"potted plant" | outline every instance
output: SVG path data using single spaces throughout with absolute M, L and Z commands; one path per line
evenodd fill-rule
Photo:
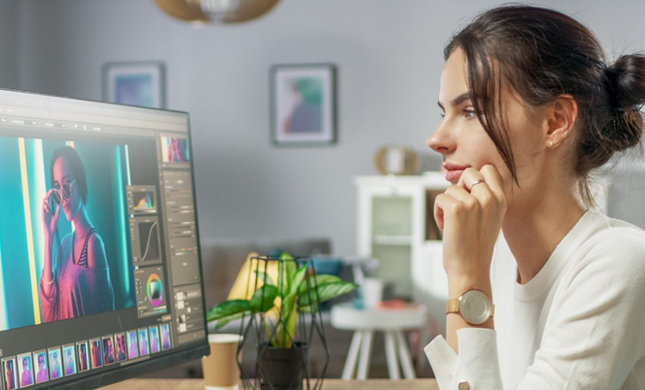
M 278 258 L 258 257 L 252 258 L 258 261 L 250 269 L 249 280 L 253 280 L 249 299 L 231 299 L 212 307 L 207 314 L 208 323 L 215 322 L 215 330 L 234 320 L 247 318 L 259 327 L 258 334 L 262 337 L 258 341 L 258 354 L 256 362 L 256 375 L 262 389 L 281 390 L 296 390 L 302 388 L 303 377 L 309 378 L 308 362 L 309 350 L 307 331 L 297 322 L 304 320 L 304 314 L 312 315 L 314 320 L 319 313 L 319 307 L 321 303 L 345 294 L 359 287 L 354 283 L 344 282 L 335 275 L 316 275 L 311 261 L 297 260 L 284 251 Z M 322 327 L 322 321 L 317 325 Z

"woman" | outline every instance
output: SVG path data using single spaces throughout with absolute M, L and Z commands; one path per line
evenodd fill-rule
M 49 322 L 89 315 L 114 310 L 114 296 L 103 241 L 88 216 L 86 209 L 88 194 L 85 169 L 82 160 L 74 148 L 65 145 L 54 152 L 51 162 L 51 173 L 52 187 L 46 194 L 42 207 L 42 218 L 45 240 L 45 256 L 39 291 L 43 322 Z M 57 253 L 55 267 L 53 263 L 53 249 L 54 237 L 57 232 L 58 220 L 61 207 L 67 220 L 73 223 L 74 230 L 63 238 Z M 54 204 L 50 204 L 50 198 Z
M 16 381 L 14 373 L 13 361 L 12 360 L 5 362 L 5 380 L 6 388 L 9 390 L 16 389 L 17 387 Z
M 105 353 L 104 360 L 105 364 L 111 364 L 115 362 L 114 352 L 111 338 L 106 338 L 108 339 L 104 339 L 104 355 Z
M 89 369 L 89 364 L 87 350 L 87 344 L 84 343 L 79 345 L 79 358 L 80 362 L 79 366 L 81 371 L 85 371 Z
M 31 370 L 30 358 L 26 357 L 22 359 L 22 364 L 21 387 L 23 387 L 33 385 L 33 378 Z
M 590 171 L 602 166 L 616 153 L 639 144 L 644 123 L 639 109 L 645 98 L 645 56 L 623 55 L 609 65 L 595 36 L 579 22 L 557 11 L 515 4 L 486 11 L 451 39 L 445 50 L 446 63 L 441 76 L 439 105 L 445 112 L 437 130 L 427 140 L 428 145 L 443 156 L 446 179 L 453 184 L 435 200 L 434 216 L 443 233 L 443 264 L 450 283 L 446 322 L 447 341 L 440 335 L 425 348 L 441 389 L 645 389 L 645 314 L 641 300 L 645 295 L 645 232 L 625 222 L 609 218 L 594 209 L 588 179 Z M 495 246 L 501 230 L 508 246 Z
M 127 359 L 126 352 L 125 340 L 125 336 L 126 335 L 122 334 L 116 336 L 117 354 L 117 362 L 125 361 Z
M 60 366 L 58 350 L 54 350 L 56 351 L 50 352 L 51 378 L 53 380 L 62 377 L 61 364 Z
M 36 382 L 37 384 L 45 382 L 49 380 L 49 377 L 46 364 L 46 361 L 45 352 L 37 354 L 38 369 L 37 367 L 38 371 L 36 375 Z
M 76 369 L 75 360 L 73 356 L 72 355 L 73 348 L 70 348 L 65 350 L 65 367 L 66 371 L 65 372 L 66 376 L 75 374 L 76 373 Z

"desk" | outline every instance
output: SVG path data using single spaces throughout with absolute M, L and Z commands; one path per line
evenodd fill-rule
M 380 379 L 375 379 L 363 381 L 352 380 L 348 381 L 337 379 L 328 379 L 324 381 L 323 390 L 438 390 L 439 388 L 434 379 L 399 380 L 395 381 Z M 108 390 L 172 390 L 176 389 L 185 390 L 204 390 L 205 386 L 203 380 L 191 379 L 134 379 L 103 388 L 101 389 Z M 242 386 L 239 390 L 243 390 Z

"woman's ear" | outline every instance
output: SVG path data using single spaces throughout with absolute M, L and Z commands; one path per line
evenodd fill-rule
M 572 134 L 575 128 L 578 110 L 577 103 L 571 95 L 563 94 L 554 100 L 547 111 L 547 123 L 546 146 L 551 148 L 556 147 L 566 140 Z

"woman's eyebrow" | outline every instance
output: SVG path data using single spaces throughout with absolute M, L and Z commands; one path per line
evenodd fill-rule
M 465 101 L 470 99 L 469 93 L 465 92 L 455 98 L 451 101 L 451 106 L 456 106 L 460 104 Z M 438 100 L 438 105 L 440 108 L 445 110 L 442 104 Z

